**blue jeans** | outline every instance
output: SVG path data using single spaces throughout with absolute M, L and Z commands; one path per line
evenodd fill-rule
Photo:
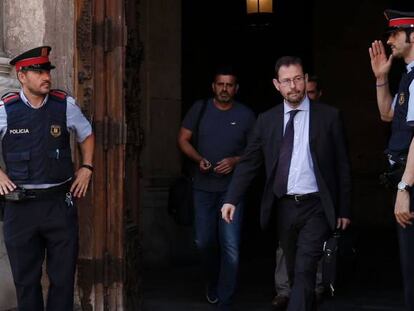
M 228 224 L 221 218 L 221 209 L 226 192 L 208 192 L 194 189 L 195 221 L 196 244 L 200 252 L 202 262 L 207 281 L 210 288 L 216 289 L 219 300 L 219 307 L 224 307 L 230 305 L 236 288 L 239 262 L 239 256 L 240 236 L 242 224 L 243 207 L 243 203 L 238 204 L 234 216 L 232 223 Z

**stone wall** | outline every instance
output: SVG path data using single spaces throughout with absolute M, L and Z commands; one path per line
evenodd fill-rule
M 71 92 L 73 89 L 73 66 L 74 36 L 74 0 L 4 0 L 4 16 L 3 20 L 4 30 L 4 45 L 6 53 L 10 58 L 26 50 L 42 45 L 49 45 L 53 48 L 50 57 L 52 63 L 56 65 L 56 70 L 52 71 L 53 83 L 53 87 L 63 89 Z

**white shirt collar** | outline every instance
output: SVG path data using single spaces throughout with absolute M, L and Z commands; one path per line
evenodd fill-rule
M 37 109 L 41 107 L 45 104 L 48 99 L 48 96 L 50 95 L 47 94 L 44 99 L 42 103 L 39 107 L 36 107 L 32 106 L 32 105 L 27 98 L 24 93 L 23 90 L 20 90 L 20 97 L 26 105 L 32 108 Z
M 406 68 L 407 68 L 407 72 L 410 72 L 414 67 L 414 61 L 413 61 L 407 65 Z
M 310 108 L 310 102 L 308 97 L 306 95 L 305 97 L 300 104 L 296 108 L 292 108 L 287 102 L 288 101 L 284 100 L 284 112 L 285 114 L 290 112 L 292 110 L 301 110 L 308 111 Z

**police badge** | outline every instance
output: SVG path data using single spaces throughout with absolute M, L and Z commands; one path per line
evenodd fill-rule
M 52 136 L 56 138 L 60 136 L 61 134 L 61 126 L 59 125 L 51 125 L 50 132 Z
M 399 99 L 398 101 L 399 105 L 403 105 L 405 101 L 405 93 L 403 92 L 399 94 Z

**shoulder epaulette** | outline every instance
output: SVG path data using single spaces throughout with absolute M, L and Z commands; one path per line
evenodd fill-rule
M 10 104 L 18 101 L 20 97 L 19 93 L 17 92 L 9 92 L 5 94 L 1 97 L 1 99 L 4 103 L 5 104 Z
M 61 101 L 65 101 L 68 95 L 66 92 L 58 89 L 54 89 L 50 91 L 49 94 L 50 95 L 57 99 Z

